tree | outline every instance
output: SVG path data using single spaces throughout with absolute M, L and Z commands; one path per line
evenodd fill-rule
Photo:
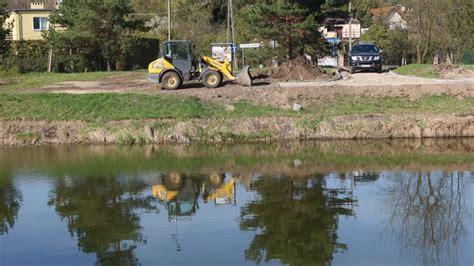
M 421 64 L 426 62 L 427 55 L 428 55 L 433 44 L 435 26 L 439 17 L 436 11 L 435 5 L 433 1 L 429 0 L 408 0 L 407 2 L 411 11 L 410 12 L 408 18 L 408 26 L 410 33 L 411 42 L 414 44 L 416 51 L 416 59 L 417 63 Z
M 435 3 L 435 4 L 437 14 L 446 14 L 442 16 L 439 16 L 435 31 L 438 40 L 443 54 L 445 54 L 448 61 L 455 63 L 459 63 L 463 54 L 469 47 L 474 37 L 474 30 L 473 32 L 474 24 L 474 4 L 472 1 L 460 0 L 446 0 Z
M 138 265 L 139 263 L 134 253 L 135 245 L 130 245 L 126 242 L 137 244 L 142 242 L 143 238 L 140 232 L 140 219 L 137 210 L 147 210 L 154 211 L 158 208 L 154 205 L 155 199 L 150 196 L 145 197 L 141 192 L 149 186 L 143 180 L 132 178 L 123 181 L 114 176 L 88 176 L 69 179 L 63 178 L 57 178 L 48 205 L 53 206 L 60 217 L 67 219 L 68 229 L 71 235 L 77 237 L 79 249 L 85 253 L 95 253 L 97 258 L 97 265 Z
M 286 265 L 326 265 L 331 263 L 334 252 L 347 249 L 346 245 L 338 242 L 337 229 L 339 215 L 349 216 L 354 214 L 349 206 L 354 203 L 354 199 L 342 189 L 326 189 L 323 175 L 305 178 L 293 179 L 289 177 L 274 178 L 263 177 L 253 182 L 251 187 L 259 193 L 258 200 L 246 204 L 242 209 L 240 219 L 240 229 L 257 231 L 261 232 L 255 236 L 249 247 L 245 252 L 245 258 L 259 264 L 263 261 L 277 260 Z
M 6 60 L 5 61 L 4 57 L 8 52 L 10 48 L 10 42 L 7 37 L 11 34 L 11 26 L 7 21 L 9 17 L 9 14 L 7 10 L 7 6 L 5 1 L 1 1 L 0 4 L 0 58 L 3 63 L 3 67 L 6 68 L 5 64 Z
M 247 25 L 241 25 L 241 27 L 247 27 L 251 34 L 256 37 L 259 41 L 268 40 L 275 40 L 284 45 L 285 49 L 285 54 L 288 59 L 294 58 L 297 55 L 301 55 L 306 52 L 310 53 L 314 53 L 322 43 L 321 35 L 318 30 L 318 26 L 315 15 L 296 1 L 277 0 L 275 1 L 262 1 L 252 6 L 248 6 L 246 11 L 239 14 L 243 19 L 247 21 Z
M 470 180 L 460 172 L 445 172 L 441 175 L 427 172 L 416 172 L 405 174 L 398 174 L 392 180 L 396 180 L 393 186 L 386 195 L 388 207 L 392 212 L 386 228 L 400 243 L 402 248 L 406 249 L 407 253 L 422 259 L 422 265 L 457 265 L 461 256 L 463 237 L 466 233 L 465 224 L 469 211 L 465 202 L 467 184 Z
M 393 64 L 400 65 L 403 58 L 407 58 L 411 56 L 411 45 L 408 39 L 408 32 L 405 30 L 397 28 L 391 29 L 385 24 L 381 22 L 377 22 L 369 28 L 368 32 L 361 36 L 361 40 L 366 41 L 372 41 L 376 43 L 379 48 L 383 50 L 383 56 L 385 64 Z
M 50 18 L 52 23 L 64 27 L 64 31 L 57 30 L 53 28 L 49 31 L 48 38 L 53 45 L 62 44 L 66 45 L 63 49 L 68 50 L 70 55 L 80 54 L 86 50 L 86 54 L 91 55 L 91 51 L 96 51 L 104 58 L 108 71 L 116 69 L 118 61 L 122 59 L 124 47 L 129 39 L 135 31 L 145 29 L 143 19 L 135 18 L 130 16 L 134 11 L 133 7 L 130 0 L 86 0 L 82 1 L 64 0 L 61 5 L 60 8 L 54 11 Z
M 22 193 L 18 189 L 11 178 L 11 174 L 7 172 L 5 175 L 0 176 L 0 235 L 7 234 L 10 228 L 13 228 L 19 211 L 21 206 L 22 198 L 23 200 Z

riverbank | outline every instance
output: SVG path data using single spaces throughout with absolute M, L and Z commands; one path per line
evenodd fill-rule
M 100 123 L 91 123 L 79 121 L 39 121 L 17 120 L 0 122 L 0 145 L 73 144 L 77 143 L 94 144 L 142 144 L 165 143 L 211 143 L 289 140 L 342 139 L 404 138 L 436 138 L 459 137 L 474 137 L 474 115 L 395 115 L 365 114 L 328 117 L 324 118 L 311 116 L 295 117 L 257 117 L 235 118 L 195 118 L 186 120 L 170 119 L 159 119 L 112 121 Z
M 339 81 L 325 82 L 281 83 L 266 83 L 260 80 L 255 87 L 248 88 L 232 84 L 211 91 L 189 83 L 184 89 L 173 91 L 164 91 L 136 77 L 141 74 L 134 72 L 128 75 L 98 76 L 96 80 L 86 81 L 86 77 L 80 77 L 78 81 L 43 84 L 22 89 L 10 87 L 0 92 L 0 145 L 30 145 L 68 143 L 146 144 L 151 143 L 209 143 L 271 141 L 283 140 L 397 138 L 427 138 L 474 137 L 474 80 L 446 81 L 398 77 L 390 74 L 360 73 Z

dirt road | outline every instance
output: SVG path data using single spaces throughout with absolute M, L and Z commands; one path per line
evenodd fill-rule
M 208 89 L 197 83 L 186 84 L 182 89 L 171 91 L 161 90 L 158 85 L 150 83 L 146 79 L 134 80 L 125 80 L 117 79 L 100 82 L 75 82 L 61 83 L 42 88 L 40 90 L 56 93 L 72 93 L 76 94 L 109 92 L 114 93 L 129 93 L 134 92 L 169 95 L 187 97 L 197 97 L 206 101 L 216 102 L 222 104 L 230 104 L 237 101 L 245 101 L 253 103 L 286 108 L 290 108 L 293 104 L 312 105 L 322 101 L 330 101 L 345 97 L 363 98 L 368 97 L 406 97 L 415 100 L 425 95 L 448 95 L 462 98 L 474 97 L 474 78 L 451 80 L 442 80 L 400 76 L 387 72 L 382 74 L 374 73 L 359 73 L 352 75 L 346 74 L 344 78 L 336 81 L 292 82 L 280 83 L 261 80 L 257 80 L 254 86 L 250 88 L 230 83 L 218 89 Z

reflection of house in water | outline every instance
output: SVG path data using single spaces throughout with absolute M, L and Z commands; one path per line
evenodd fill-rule
M 220 175 L 214 174 L 209 176 L 197 175 L 188 175 L 174 172 L 160 178 L 157 184 L 153 185 L 152 190 L 153 196 L 158 198 L 167 205 L 168 215 L 170 220 L 179 217 L 193 216 L 199 207 L 199 196 L 201 195 L 204 203 L 212 202 L 216 205 L 236 204 L 235 188 L 236 182 L 235 178 L 226 176 L 225 174 Z

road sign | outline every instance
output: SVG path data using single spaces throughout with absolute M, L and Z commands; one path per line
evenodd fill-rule
M 232 53 L 235 53 L 233 54 L 237 53 L 238 49 L 238 46 L 234 45 L 232 47 Z
M 339 38 L 328 38 L 327 37 L 326 42 L 338 45 L 341 41 Z
M 260 43 L 250 43 L 246 44 L 240 44 L 240 47 L 241 49 L 246 48 L 258 48 L 260 47 Z

